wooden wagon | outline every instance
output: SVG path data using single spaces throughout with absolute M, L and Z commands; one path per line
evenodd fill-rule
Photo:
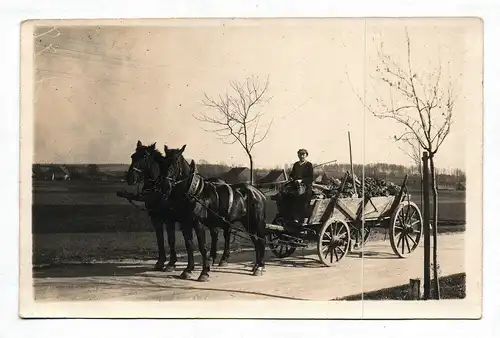
M 359 198 L 340 198 L 339 196 L 347 179 L 347 174 L 336 197 L 328 198 L 313 198 L 310 205 L 310 217 L 305 225 L 299 225 L 291 220 L 287 215 L 283 202 L 283 196 L 279 193 L 273 197 L 278 206 L 278 212 L 272 224 L 267 224 L 268 234 L 268 244 L 272 252 L 279 258 L 289 257 L 299 247 L 305 247 L 311 242 L 316 242 L 318 255 L 321 262 L 327 266 L 332 266 L 342 259 L 351 249 L 353 242 L 357 245 L 365 245 L 372 228 L 376 227 L 388 229 L 391 246 L 395 254 L 402 258 L 409 256 L 418 246 L 421 237 L 422 227 L 422 218 L 420 210 L 415 203 L 411 202 L 406 186 L 407 177 L 406 176 L 398 194 L 394 196 L 390 196 Z

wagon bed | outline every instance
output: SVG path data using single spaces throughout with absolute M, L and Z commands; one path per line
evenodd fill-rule
M 313 224 L 325 222 L 329 218 L 333 218 L 350 222 L 351 221 L 363 218 L 366 220 L 384 219 L 390 217 L 392 209 L 396 196 L 382 196 L 378 197 L 371 197 L 366 199 L 360 198 L 340 198 L 336 200 L 334 198 L 330 199 L 317 199 L 312 201 L 313 207 L 308 223 Z

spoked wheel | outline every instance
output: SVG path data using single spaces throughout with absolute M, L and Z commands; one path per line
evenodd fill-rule
M 290 239 L 285 236 L 281 233 L 272 231 L 267 235 L 269 244 L 268 242 L 269 247 L 273 253 L 277 258 L 285 258 L 290 256 L 296 251 L 296 246 L 292 243 L 290 243 Z M 281 218 L 276 218 L 272 224 L 283 225 Z
M 269 246 L 274 255 L 278 258 L 285 258 L 290 256 L 296 251 L 296 246 L 287 242 L 291 241 L 279 233 L 272 232 L 268 234 Z
M 331 219 L 324 224 L 321 229 L 317 245 L 318 255 L 322 263 L 327 266 L 333 266 L 343 258 L 347 253 L 349 249 L 350 237 L 350 233 L 349 226 L 344 221 Z
M 392 248 L 395 254 L 402 258 L 408 257 L 418 246 L 421 237 L 423 220 L 420 211 L 415 203 L 411 202 L 402 202 L 397 208 L 391 218 L 390 229 L 390 240 Z

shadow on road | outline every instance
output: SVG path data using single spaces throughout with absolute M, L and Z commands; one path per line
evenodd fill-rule
M 33 267 L 33 278 L 71 278 L 88 277 L 111 276 L 130 276 L 163 273 L 160 271 L 154 271 L 154 261 L 139 261 L 135 262 L 104 262 L 85 264 L 64 264 L 51 266 L 37 267 Z M 280 259 L 275 257 L 271 252 L 266 251 L 266 266 L 289 268 L 324 268 L 324 265 L 319 261 L 315 248 L 298 249 L 292 256 Z M 229 260 L 231 266 L 227 267 L 212 266 L 211 270 L 215 273 L 251 275 L 251 271 L 255 255 L 253 251 L 247 250 L 248 251 L 233 252 Z M 398 257 L 392 253 L 365 250 L 362 257 L 359 252 L 351 252 L 342 260 L 349 259 L 398 259 Z M 187 263 L 185 257 L 179 255 L 179 260 L 175 271 L 180 273 L 185 267 Z M 196 270 L 199 271 L 201 268 L 200 256 L 195 257 Z M 215 262 L 218 263 L 220 256 Z

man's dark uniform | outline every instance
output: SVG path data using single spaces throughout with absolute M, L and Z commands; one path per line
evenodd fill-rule
M 313 176 L 313 167 L 311 163 L 307 161 L 301 164 L 300 161 L 294 163 L 290 176 L 294 180 L 301 179 L 305 187 L 305 194 L 298 196 L 297 203 L 298 201 L 298 210 L 300 214 L 298 221 L 303 224 L 304 219 L 307 215 L 307 213 L 311 197 L 312 197 L 312 184 L 314 179 Z

